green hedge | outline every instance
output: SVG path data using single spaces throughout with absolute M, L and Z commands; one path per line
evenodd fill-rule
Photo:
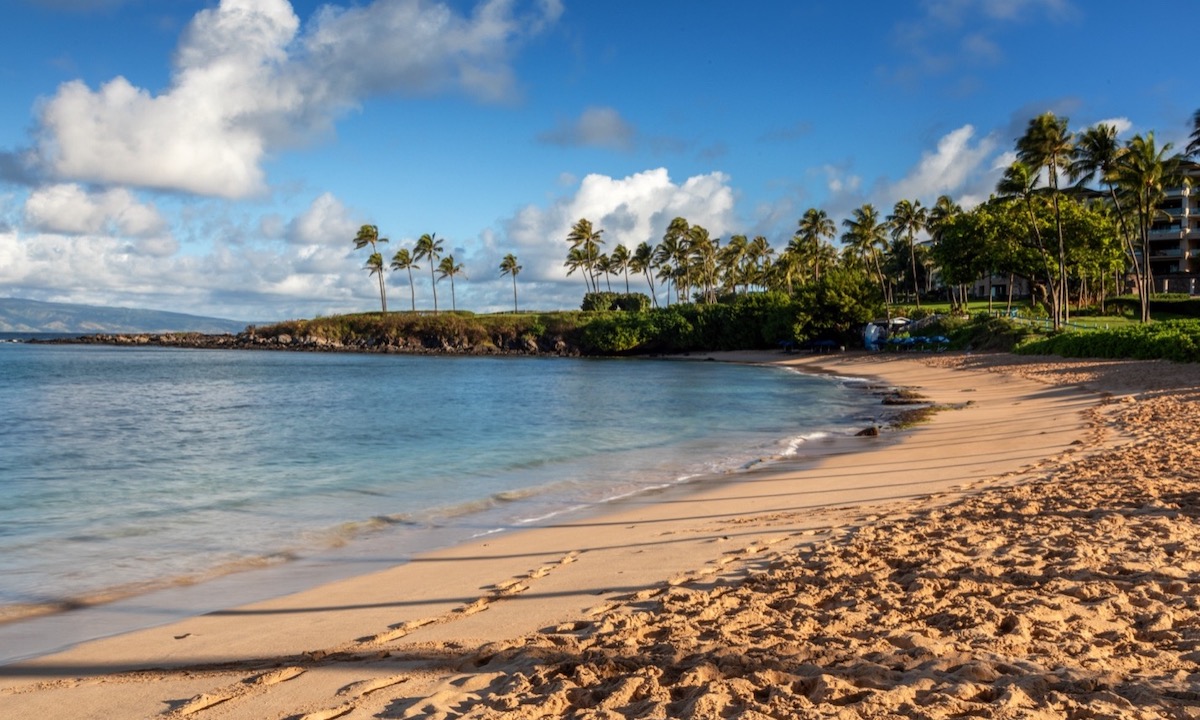
M 1111 330 L 1063 333 L 1021 345 L 1016 352 L 1029 355 L 1048 354 L 1079 358 L 1138 359 L 1163 359 L 1181 362 L 1200 362 L 1200 320 L 1171 320 L 1140 325 L 1133 325 Z

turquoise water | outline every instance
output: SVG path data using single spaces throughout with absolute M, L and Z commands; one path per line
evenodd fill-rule
M 734 472 L 759 460 L 792 454 L 815 434 L 849 432 L 877 409 L 877 401 L 839 381 L 781 369 L 708 362 L 321 354 L 13 344 L 0 344 L 0 606 L 55 604 L 207 577 L 262 564 L 284 564 L 316 557 L 352 558 L 357 548 L 398 561 L 420 550 L 551 518 L 573 510 L 705 474 Z

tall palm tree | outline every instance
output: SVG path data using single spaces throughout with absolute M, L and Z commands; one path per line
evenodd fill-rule
M 659 277 L 666 279 L 674 286 L 677 303 L 682 301 L 688 291 L 688 247 L 687 232 L 691 227 L 684 218 L 677 217 L 671 222 L 660 243 L 656 246 L 654 257 L 655 265 L 659 270 Z M 670 288 L 668 288 L 668 305 L 670 301 Z
M 436 237 L 436 233 L 422 235 L 417 241 L 415 247 L 415 259 L 420 260 L 428 258 L 431 275 L 431 285 L 433 293 L 433 302 L 435 316 L 438 310 L 436 287 L 436 280 L 434 276 L 435 266 L 441 254 L 443 247 L 443 240 Z
M 517 300 L 517 286 L 516 279 L 518 274 L 523 268 L 517 263 L 517 259 L 514 254 L 510 253 L 505 255 L 499 267 L 502 275 L 511 275 L 513 283 L 514 307 L 514 313 L 519 312 Z
M 610 256 L 610 264 L 616 274 L 623 274 L 625 282 L 625 291 L 627 295 L 630 292 L 628 274 L 632 257 L 627 247 L 622 244 L 618 244 L 613 250 Z
M 944 235 L 944 231 L 957 216 L 962 213 L 962 209 L 950 196 L 943 194 L 937 198 L 934 205 L 930 208 L 927 220 L 927 229 L 930 235 L 932 243 L 935 248 L 939 245 Z M 956 303 L 955 287 L 948 287 L 951 293 L 952 303 Z
M 720 259 L 721 269 L 726 279 L 726 283 L 736 295 L 737 285 L 743 277 L 742 269 L 749 247 L 749 240 L 745 234 L 737 234 L 730 237 L 729 241 L 722 250 Z
M 574 247 L 568 250 L 567 257 L 563 266 L 567 268 L 567 275 L 568 277 L 578 270 L 583 270 L 582 274 L 585 281 L 585 293 L 592 293 L 591 283 L 588 277 L 588 261 L 582 248 Z
M 439 280 L 444 278 L 449 277 L 451 282 L 452 300 L 452 311 L 456 311 L 456 307 L 454 277 L 461 274 L 465 279 L 464 269 L 461 264 L 456 264 L 452 254 L 442 258 L 437 268 Z
M 761 287 L 765 286 L 767 279 L 767 273 L 774 250 L 767 239 L 763 236 L 756 236 L 749 242 L 747 253 L 753 282 Z
M 612 293 L 611 284 L 611 275 L 615 273 L 611 260 L 608 254 L 603 253 L 594 259 L 594 267 L 597 278 L 602 274 L 606 282 L 606 291 Z M 598 278 L 596 282 L 598 288 Z
M 364 268 L 368 270 L 370 275 L 382 277 L 384 273 L 384 263 L 382 255 L 377 252 L 371 254 L 368 259 Z M 382 313 L 386 315 L 386 302 L 384 302 L 382 309 Z
M 1148 294 L 1142 284 L 1141 260 L 1135 250 L 1127 219 L 1117 192 L 1116 177 L 1117 161 L 1126 150 L 1117 142 L 1117 131 L 1114 126 L 1101 123 L 1086 130 L 1079 135 L 1069 172 L 1072 179 L 1082 184 L 1097 178 L 1107 187 L 1121 230 L 1127 260 L 1133 268 L 1137 282 L 1140 305 L 1146 306 L 1149 299 Z M 1143 308 L 1142 316 L 1148 316 L 1148 308 Z
M 371 270 L 370 274 L 378 276 L 382 313 L 387 313 L 384 279 L 381 269 L 383 264 L 382 256 L 379 256 L 378 264 L 380 271 L 372 269 L 375 256 L 379 255 L 376 244 L 389 242 L 387 238 L 380 238 L 377 225 L 362 225 L 354 240 L 356 251 L 370 245 L 372 253 L 365 267 Z
M 902 199 L 895 204 L 893 212 L 887 219 L 891 226 L 892 237 L 897 240 L 901 238 L 906 239 L 909 250 L 914 298 L 916 307 L 920 308 L 920 296 L 916 266 L 915 234 L 926 228 L 928 220 L 928 211 L 917 201 Z
M 644 241 L 638 245 L 629 261 L 629 269 L 636 273 L 644 274 L 650 289 L 650 294 L 654 307 L 658 306 L 652 270 L 654 266 L 654 249 L 648 242 Z
M 1057 308 L 1062 294 L 1058 286 L 1061 279 L 1049 271 L 1048 262 L 1050 255 L 1040 231 L 1040 227 L 1033 203 L 1036 193 L 1037 175 L 1029 166 L 1019 160 L 1013 162 L 1004 172 L 996 187 L 1000 197 L 1020 199 L 1026 209 L 1035 242 L 1043 260 L 1042 265 L 1046 267 L 1046 287 L 1051 303 L 1056 325 L 1061 314 Z
M 406 248 L 401 248 L 394 255 L 390 266 L 392 270 L 406 270 L 408 273 L 412 306 L 412 311 L 415 312 L 415 287 L 413 282 L 412 273 L 412 269 L 421 269 L 415 263 L 415 259 L 411 256 L 410 251 Z
M 1154 220 L 1164 212 L 1158 207 L 1165 197 L 1166 188 L 1180 183 L 1178 156 L 1169 157 L 1170 143 L 1157 147 L 1153 132 L 1147 132 L 1145 136 L 1137 135 L 1128 142 L 1125 152 L 1118 158 L 1115 169 L 1115 182 L 1130 199 L 1137 217 L 1143 261 L 1142 270 L 1142 282 L 1148 294 L 1153 291 L 1153 279 L 1149 260 L 1150 256 L 1149 233 Z M 1149 322 L 1148 305 L 1143 310 L 1142 322 Z
M 880 222 L 878 211 L 869 202 L 853 210 L 852 217 L 843 221 L 846 231 L 842 236 L 842 240 L 846 245 L 847 250 L 861 258 L 869 268 L 873 266 L 884 300 L 888 317 L 890 321 L 890 300 L 879 256 L 880 247 L 887 247 L 888 225 L 884 222 Z
M 1068 129 L 1068 118 L 1057 118 L 1053 113 L 1047 112 L 1032 119 L 1027 127 L 1025 134 L 1017 140 L 1017 159 L 1031 167 L 1044 167 L 1047 171 L 1058 239 L 1058 289 L 1060 293 L 1059 310 L 1054 317 L 1054 325 L 1057 330 L 1065 320 L 1069 320 L 1069 296 L 1067 282 L 1064 232 L 1059 204 L 1059 188 L 1058 184 L 1059 170 L 1069 170 L 1074 144 L 1072 135 Z
M 673 267 L 672 278 L 675 286 L 677 302 L 682 302 L 689 296 L 691 276 L 689 240 L 690 225 L 686 219 L 681 217 L 676 217 L 670 223 L 664 234 L 662 243 L 658 246 L 663 259 L 658 264 L 662 267 Z
M 708 230 L 697 224 L 691 226 L 688 231 L 687 238 L 688 265 L 696 269 L 698 289 L 702 291 L 705 303 L 716 303 L 717 267 L 717 259 L 720 248 L 719 240 L 713 240 Z
M 833 220 L 829 218 L 825 211 L 817 208 L 808 208 L 798 223 L 798 227 L 795 237 L 801 241 L 805 256 L 812 264 L 814 274 L 813 278 L 815 282 L 819 282 L 822 264 L 828 253 L 822 249 L 825 238 L 832 239 L 836 236 L 836 227 Z
M 586 272 L 585 277 L 589 291 L 600 291 L 596 283 L 596 263 L 600 255 L 599 247 L 604 242 L 601 238 L 603 230 L 594 228 L 591 222 L 585 218 L 581 218 L 573 226 L 566 239 L 570 244 L 570 250 L 579 250 L 583 268 Z

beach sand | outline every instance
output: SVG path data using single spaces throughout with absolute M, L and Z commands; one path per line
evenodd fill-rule
M 415 562 L 269 601 L 114 637 L 0 670 L 0 717 L 29 718 L 741 718 L 1200 718 L 1200 367 L 1154 362 L 1069 361 L 994 355 L 842 355 L 722 354 L 722 360 L 783 362 L 914 390 L 944 408 L 916 429 L 813 445 L 817 455 L 626 500 L 552 526 L 500 534 L 421 557 Z

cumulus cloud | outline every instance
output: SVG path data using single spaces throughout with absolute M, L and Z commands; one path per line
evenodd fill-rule
M 36 230 L 43 232 L 69 234 L 108 233 L 144 239 L 163 235 L 167 228 L 166 222 L 154 206 L 140 203 L 127 189 L 114 189 L 92 194 L 80 186 L 72 183 L 47 186 L 33 191 L 26 200 L 24 209 L 25 221 Z
M 343 203 L 330 193 L 326 192 L 315 199 L 306 210 L 287 225 L 285 236 L 289 242 L 300 245 L 318 245 L 336 243 L 346 246 L 355 235 L 360 224 L 350 217 L 350 213 Z
M 589 107 L 575 120 L 562 122 L 556 127 L 539 135 L 538 140 L 544 143 L 563 146 L 591 146 L 622 150 L 630 150 L 633 146 L 636 132 L 632 125 L 625 121 L 615 109 L 608 107 Z
M 987 162 L 996 150 L 997 143 L 994 137 L 988 136 L 975 140 L 975 128 L 970 125 L 965 125 L 940 138 L 934 151 L 923 153 L 919 162 L 904 178 L 886 186 L 885 191 L 893 200 L 908 199 L 921 200 L 930 206 L 938 195 L 949 194 L 965 206 L 976 204 L 982 199 L 976 198 L 984 183 L 995 186 L 990 171 L 981 173 L 981 169 L 987 168 Z
M 218 6 L 198 12 L 181 38 L 169 87 L 157 96 L 119 76 L 93 90 L 79 80 L 66 83 L 42 106 L 37 153 L 44 167 L 60 179 L 164 189 L 229 198 L 248 197 L 265 191 L 264 159 L 271 152 L 328 131 L 339 114 L 371 95 L 391 93 L 429 93 L 455 88 L 487 100 L 503 99 L 515 90 L 508 56 L 519 39 L 555 20 L 562 10 L 558 0 L 542 0 L 533 14 L 517 15 L 510 0 L 487 0 L 469 16 L 461 16 L 445 4 L 411 0 L 383 1 L 351 8 L 323 5 L 304 31 L 288 0 L 222 0 Z
M 1123 117 L 1104 119 L 1094 122 L 1092 126 L 1107 125 L 1115 128 L 1118 136 L 1126 134 L 1133 128 L 1133 124 L 1130 119 Z
M 179 253 L 171 238 L 128 239 L 106 234 L 79 234 L 26 233 L 13 230 L 0 232 L 0 284 L 21 296 L 39 300 L 151 308 L 252 321 L 267 321 L 361 310 L 377 300 L 376 289 L 361 270 L 362 259 L 351 255 L 345 246 L 293 246 L 280 243 L 217 243 L 202 254 Z
M 740 232 L 734 210 L 735 195 L 728 176 L 718 172 L 691 177 L 680 183 L 672 181 L 664 167 L 617 178 L 599 174 L 586 175 L 575 191 L 545 206 L 527 205 L 501 223 L 500 233 L 482 232 L 477 242 L 466 243 L 461 256 L 471 280 L 458 290 L 461 305 L 481 309 L 501 309 L 512 306 L 511 279 L 500 277 L 497 267 L 503 255 L 510 252 L 516 254 L 524 269 L 519 276 L 522 296 L 539 308 L 578 307 L 583 283 L 576 275 L 568 278 L 563 264 L 568 246 L 565 239 L 575 221 L 587 217 L 603 234 L 605 253 L 620 243 L 632 250 L 643 241 L 657 245 L 673 217 L 681 217 L 707 228 L 713 237 L 726 237 L 733 232 Z M 630 281 L 639 292 L 644 289 L 644 281 L 635 278 Z M 422 291 L 418 285 L 418 306 Z

